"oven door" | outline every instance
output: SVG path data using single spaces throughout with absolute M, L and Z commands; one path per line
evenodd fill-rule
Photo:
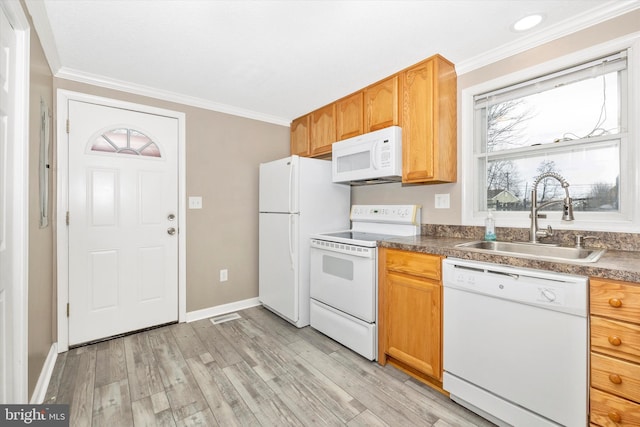
M 311 298 L 369 323 L 375 323 L 377 312 L 377 248 L 355 246 L 312 239 L 310 251 L 310 294 Z

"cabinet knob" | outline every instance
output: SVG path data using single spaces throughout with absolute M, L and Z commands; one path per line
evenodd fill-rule
M 609 336 L 608 339 L 609 343 L 614 346 L 618 346 L 621 345 L 622 342 L 620 338 L 616 336 Z
M 609 377 L 610 381 L 615 384 L 621 384 L 622 382 L 622 381 L 621 377 L 617 374 L 610 374 Z
M 619 413 L 612 411 L 613 412 L 609 412 L 608 415 L 609 419 L 613 421 L 614 422 L 619 423 L 622 419 L 622 418 Z
M 612 298 L 608 300 L 609 304 L 609 305 L 613 307 L 618 308 L 622 306 L 622 302 L 620 299 L 616 298 Z

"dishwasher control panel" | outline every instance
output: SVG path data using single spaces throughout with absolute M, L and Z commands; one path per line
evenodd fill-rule
M 586 316 L 587 306 L 588 278 L 583 277 L 554 273 L 544 271 L 511 267 L 502 265 L 449 258 L 443 261 L 443 286 L 502 299 L 515 301 L 579 315 Z

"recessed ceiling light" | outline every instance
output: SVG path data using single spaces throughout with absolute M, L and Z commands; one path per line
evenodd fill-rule
M 512 29 L 519 32 L 528 30 L 540 24 L 543 20 L 543 15 L 539 14 L 533 14 L 524 17 L 520 19 L 513 24 Z

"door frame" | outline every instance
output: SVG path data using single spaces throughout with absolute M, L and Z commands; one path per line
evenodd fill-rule
M 125 109 L 174 118 L 178 120 L 178 254 L 178 322 L 186 322 L 186 184 L 185 113 L 173 111 L 150 106 L 91 95 L 58 88 L 57 93 L 57 192 L 56 224 L 57 228 L 57 329 L 58 337 L 57 346 L 58 354 L 67 351 L 69 347 L 67 304 L 69 300 L 69 271 L 68 267 L 69 255 L 69 235 L 66 223 L 66 215 L 68 208 L 69 174 L 68 151 L 68 135 L 66 131 L 66 124 L 68 116 L 68 101 L 88 102 L 115 108 Z
M 15 279 L 12 298 L 13 336 L 10 345 L 14 350 L 12 383 L 8 385 L 12 395 L 13 403 L 28 403 L 28 314 L 29 222 L 29 118 L 30 52 L 30 25 L 20 2 L 2 1 L 0 6 L 14 29 L 16 38 L 16 62 L 15 143 L 14 158 L 7 161 L 13 161 L 15 174 L 6 178 L 12 184 L 14 197 L 7 201 L 7 207 L 13 210 L 12 216 L 16 239 L 12 243 L 12 249 L 15 253 L 13 264 Z

